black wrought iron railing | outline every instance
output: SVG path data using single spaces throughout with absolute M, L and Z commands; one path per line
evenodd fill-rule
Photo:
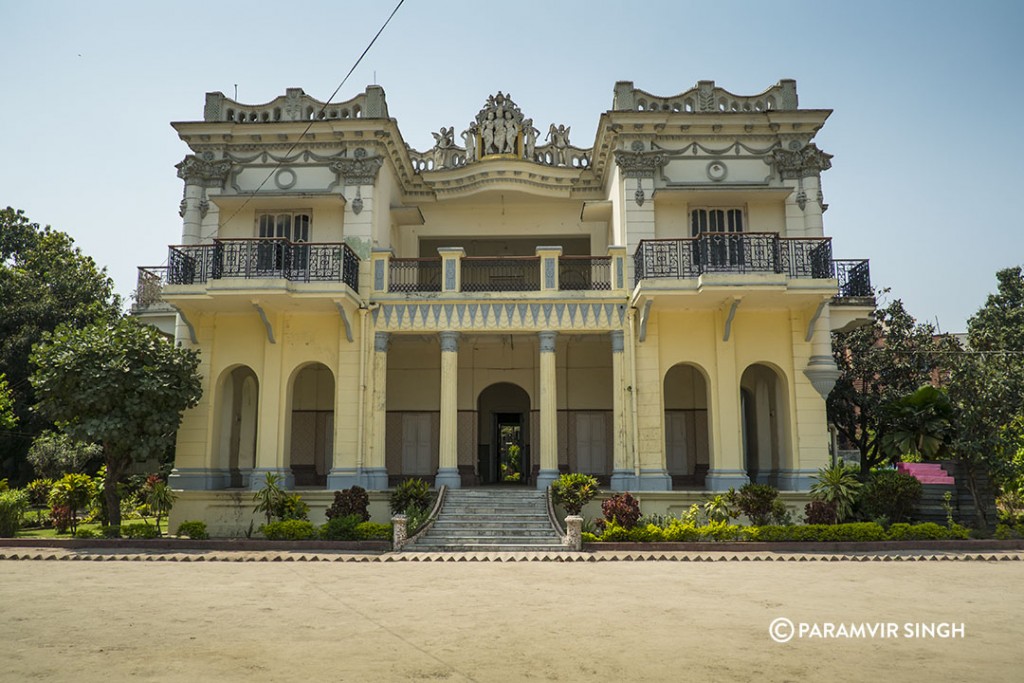
M 536 291 L 540 289 L 540 257 L 466 257 L 461 259 L 461 290 L 466 292 L 479 291 Z
M 564 290 L 587 290 L 606 291 L 611 289 L 611 257 L 605 256 L 561 256 L 558 261 L 559 269 L 559 289 Z
M 211 244 L 170 246 L 166 282 L 177 285 L 204 283 L 211 279 L 232 278 L 277 278 L 300 282 L 343 282 L 354 290 L 358 289 L 359 258 L 346 243 L 298 243 L 280 239 L 257 239 L 216 240 Z
M 641 241 L 634 255 L 634 269 L 636 282 L 648 278 L 695 278 L 707 273 L 766 273 L 785 274 L 791 278 L 838 279 L 838 297 L 873 297 L 867 260 L 833 260 L 830 238 L 784 238 L 775 233 L 704 233 L 695 238 Z
M 775 233 L 704 233 L 695 238 L 666 240 L 643 240 L 634 255 L 635 274 L 638 281 L 645 278 L 694 278 L 706 273 L 774 273 L 803 278 L 833 278 L 831 259 L 831 243 L 829 238 L 783 238 Z
M 834 261 L 836 277 L 838 281 L 838 298 L 855 298 L 874 297 L 874 292 L 870 280 L 869 260 L 837 260 Z
M 442 262 L 440 257 L 427 258 L 390 258 L 389 263 L 389 269 L 388 292 L 441 292 L 441 272 Z

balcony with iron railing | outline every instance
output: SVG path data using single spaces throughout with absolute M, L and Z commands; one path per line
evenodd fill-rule
M 623 289 L 625 257 L 624 248 L 612 247 L 607 255 L 562 256 L 560 247 L 538 247 L 536 256 L 465 256 L 462 248 L 441 248 L 439 257 L 401 258 L 392 256 L 389 250 L 380 250 L 374 253 L 374 291 L 383 295 L 434 295 L 438 293 L 526 293 L 555 291 L 576 292 L 605 292 Z
M 313 243 L 293 242 L 283 239 L 218 239 L 208 244 L 170 246 L 166 279 L 167 285 L 191 285 L 229 278 L 256 279 L 281 279 L 291 282 L 336 282 L 346 284 L 354 291 L 358 291 L 359 258 L 346 243 Z
M 132 303 L 131 310 L 133 314 L 145 313 L 157 309 L 164 309 L 168 308 L 162 297 L 163 288 L 167 283 L 167 266 L 162 266 L 138 267 L 136 288 L 132 295 Z
M 703 233 L 695 238 L 647 240 L 641 241 L 634 255 L 635 283 L 650 278 L 696 279 L 709 274 L 772 274 L 801 279 L 838 280 L 837 301 L 849 298 L 865 299 L 873 296 L 867 260 L 832 260 L 831 238 L 784 238 L 775 233 Z

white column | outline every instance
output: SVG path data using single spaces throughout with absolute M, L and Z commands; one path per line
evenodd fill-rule
M 630 451 L 627 447 L 627 404 L 625 394 L 624 349 L 624 332 L 620 330 L 610 331 L 612 358 L 613 427 L 613 471 L 611 479 L 611 489 L 621 491 L 635 489 L 634 467 L 629 458 Z
M 556 370 L 556 345 L 557 331 L 541 331 L 539 335 L 540 357 L 539 361 L 540 369 L 540 467 L 537 479 L 537 489 L 546 489 L 558 476 L 558 456 Z
M 457 449 L 458 431 L 457 425 L 458 349 L 459 333 L 452 331 L 439 332 L 441 352 L 440 422 L 439 449 L 439 467 L 435 481 L 436 486 L 446 485 L 450 488 L 461 488 L 461 478 L 458 471 Z
M 201 202 L 203 198 L 203 186 L 187 182 L 184 189 L 183 210 L 182 216 L 183 220 L 182 243 L 186 245 L 198 244 L 201 240 L 202 232 L 202 217 Z

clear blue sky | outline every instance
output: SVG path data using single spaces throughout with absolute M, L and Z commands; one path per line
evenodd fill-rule
M 862 1 L 573 2 L 408 0 L 338 96 L 347 100 L 375 80 L 385 88 L 390 109 L 410 145 L 426 150 L 440 126 L 463 127 L 493 91 L 508 91 L 542 130 L 551 122 L 571 125 L 573 144 L 591 145 L 599 113 L 610 108 L 614 81 L 626 79 L 655 94 L 675 94 L 706 78 L 739 95 L 759 92 L 781 78 L 796 78 L 802 106 L 836 110 L 817 140 L 820 147 L 836 157 L 824 177 L 826 234 L 833 236 L 837 258 L 870 258 L 874 282 L 905 301 L 913 314 L 957 332 L 995 286 L 995 270 L 1024 262 L 1024 238 L 1018 193 L 1024 190 L 1024 78 L 1024 2 Z M 246 103 L 263 103 L 293 85 L 322 100 L 331 94 L 393 7 L 395 2 L 212 3 L 206 2 L 0 2 L 0 87 L 4 97 L 0 112 L 0 203 L 24 209 L 33 220 L 66 231 L 109 272 L 125 295 L 134 287 L 136 265 L 159 265 L 181 234 L 177 207 L 183 190 L 173 167 L 188 152 L 167 123 L 201 119 L 205 92 L 219 90 Z

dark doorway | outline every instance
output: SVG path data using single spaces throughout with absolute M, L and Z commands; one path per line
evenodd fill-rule
M 502 382 L 487 387 L 478 397 L 478 456 L 477 467 L 478 483 L 486 485 L 502 484 L 513 485 L 529 484 L 531 469 L 530 444 L 531 440 L 529 423 L 530 409 L 529 395 L 520 387 L 514 384 Z
M 494 415 L 495 429 L 495 442 L 497 446 L 496 460 L 497 470 L 496 474 L 497 483 L 508 484 L 523 484 L 526 480 L 525 448 L 523 447 L 522 430 L 523 415 L 519 413 L 498 413 Z

